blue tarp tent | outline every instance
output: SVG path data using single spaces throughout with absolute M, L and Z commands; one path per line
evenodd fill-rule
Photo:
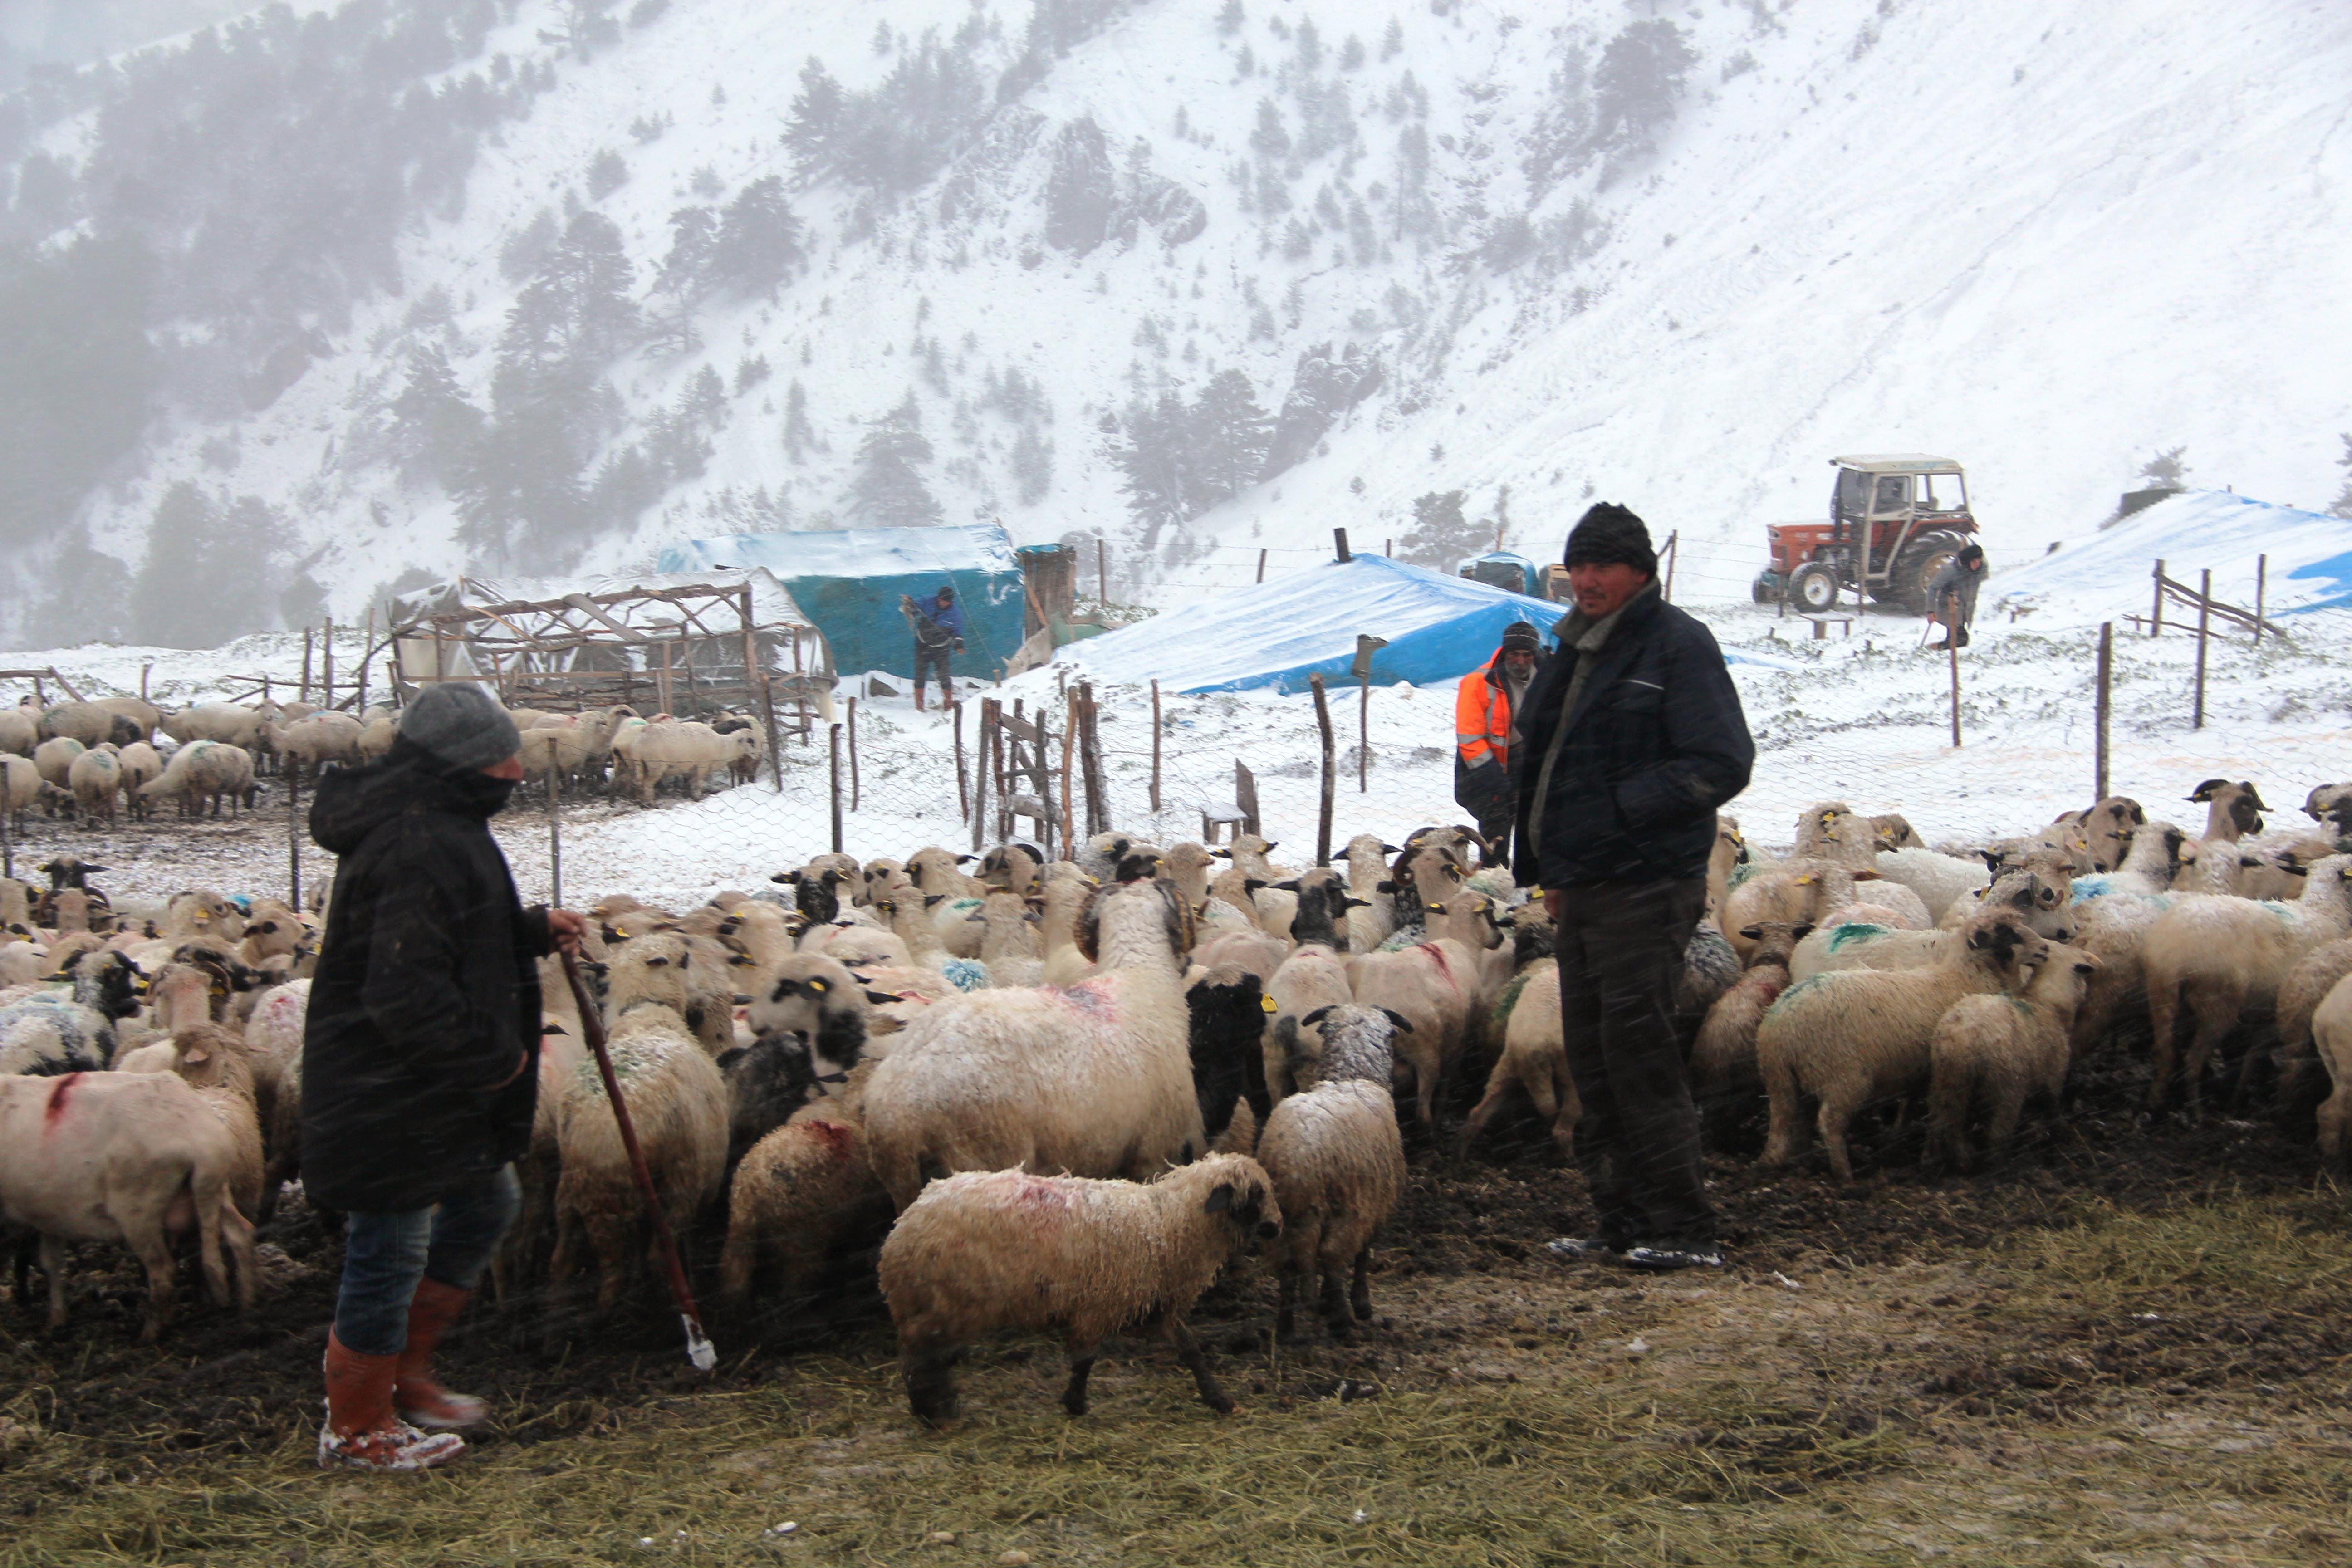
M 1285 692 L 1306 690 L 1310 674 L 1321 673 L 1328 685 L 1348 682 L 1360 632 L 1389 639 L 1372 657 L 1372 683 L 1437 684 L 1456 679 L 1486 661 L 1512 621 L 1528 619 L 1546 634 L 1568 607 L 1382 557 L 1359 556 L 1223 595 L 1074 646 L 1072 655 L 1090 674 L 1108 680 L 1142 681 L 1156 679 L 1177 690 L 1191 692 L 1269 688 Z
M 1979 621 L 2014 608 L 2032 612 L 2033 627 L 2093 626 L 2151 609 L 2153 563 L 2163 559 L 2168 577 L 2193 585 L 2210 569 L 2215 600 L 2250 608 L 2261 592 L 2269 617 L 2352 606 L 2352 520 L 2272 503 L 2229 492 L 2189 490 L 2147 507 L 2020 567 L 1995 573 L 1980 595 Z M 2177 614 L 2193 627 L 2196 611 L 2175 604 L 2165 612 L 2168 622 Z
M 971 525 L 745 535 L 687 541 L 663 549 L 656 566 L 662 573 L 691 573 L 723 567 L 762 567 L 784 584 L 793 601 L 825 637 L 836 673 L 877 670 L 911 677 L 913 643 L 901 596 L 928 601 L 942 584 L 952 584 L 965 617 L 965 653 L 955 661 L 957 674 L 994 680 L 1023 642 L 1023 581 L 1009 538 L 1001 525 Z

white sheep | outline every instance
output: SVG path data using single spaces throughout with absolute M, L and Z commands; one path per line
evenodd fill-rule
M 698 1207 L 716 1193 L 724 1177 L 730 1121 L 727 1090 L 719 1070 L 674 1008 L 648 1000 L 620 1014 L 613 1026 L 607 1049 L 671 1231 L 682 1237 Z M 646 1252 L 638 1234 L 647 1219 L 600 1074 L 593 1059 L 583 1059 L 575 1069 L 556 1114 L 561 1168 L 555 1196 L 557 1237 L 552 1275 L 561 1279 L 575 1269 L 583 1245 L 599 1265 L 598 1308 L 606 1310 L 617 1303 L 635 1261 Z
M 2294 903 L 2260 903 L 2227 895 L 2178 896 L 2158 914 L 2141 944 L 2155 1052 L 2149 1105 L 2161 1106 L 2168 1094 L 2176 1058 L 2181 1063 L 2183 1090 L 2192 1114 L 2200 1107 L 2203 1072 L 2216 1047 L 2244 1016 L 2271 1013 L 2286 973 L 2302 956 L 2352 931 L 2352 902 L 2344 885 L 2352 875 L 2352 856 L 2331 856 L 2311 867 L 2303 899 Z M 2194 1024 L 2186 1055 L 2179 1052 L 2178 1026 L 2184 1016 Z
M 2068 1038 L 2087 977 L 2098 969 L 2097 958 L 2069 946 L 2053 943 L 2021 994 L 1968 995 L 1954 1002 L 1938 1022 L 1930 1043 L 1929 1119 L 1925 1158 L 1931 1166 L 1950 1163 L 1965 1170 L 1973 1163 L 1966 1134 L 1972 1111 L 1981 1110 L 1986 1116 L 1986 1152 L 1997 1157 L 2013 1134 L 2026 1101 L 2037 1095 L 2054 1105 L 2062 1095 L 2072 1058 Z
M 1929 918 L 1926 923 L 1931 927 L 1939 924 L 1955 903 L 1969 900 L 1970 895 L 1988 887 L 1991 878 L 1983 861 L 1943 855 L 1921 847 L 1878 851 L 1873 864 L 1885 882 L 1905 886 L 1921 900 Z
M 1003 1170 L 961 1173 L 934 1184 L 901 1215 L 880 1252 L 879 1279 L 897 1327 L 902 1368 L 912 1410 L 926 1424 L 953 1419 L 958 1408 L 950 1368 L 964 1346 L 985 1334 L 1014 1330 L 1056 1333 L 1067 1348 L 1072 1373 L 1062 1403 L 1073 1416 L 1087 1413 L 1088 1379 L 1103 1337 L 1136 1323 L 1171 1342 L 1193 1376 L 1202 1400 L 1220 1414 L 1233 1408 L 1184 1323 L 1185 1313 L 1230 1258 L 1251 1242 L 1278 1235 L 1282 1215 L 1268 1175 L 1254 1160 L 1234 1154 L 1213 1154 L 1143 1184 Z
M 2347 1173 L 2347 1131 L 2352 1128 L 2352 986 L 2339 981 L 2315 1010 L 2311 1026 L 2315 1052 L 2327 1074 L 2332 1092 L 2317 1110 L 2316 1123 L 2319 1147 L 2324 1159 L 2341 1174 Z
M 215 1302 L 226 1306 L 232 1298 L 221 1249 L 225 1240 L 236 1269 L 236 1300 L 240 1310 L 250 1309 L 255 1275 L 253 1230 L 230 1194 L 237 1154 L 231 1136 L 196 1092 L 174 1075 L 86 1072 L 58 1078 L 0 1078 L 0 1222 L 37 1232 L 50 1290 L 49 1328 L 62 1329 L 66 1317 L 66 1241 L 106 1241 L 128 1245 L 145 1268 L 151 1291 L 142 1342 L 156 1342 L 170 1314 L 175 1274 L 169 1237 L 194 1226 L 205 1281 Z
M 204 802 L 210 801 L 212 816 L 219 817 L 223 801 L 250 808 L 256 794 L 252 756 L 245 748 L 206 740 L 185 743 L 172 754 L 162 774 L 142 787 L 140 797 L 145 803 L 177 796 L 184 817 L 200 815 Z
M 1757 1058 L 1757 1034 L 1764 1016 L 1791 984 L 1791 953 L 1811 929 L 1803 923 L 1775 922 L 1752 926 L 1745 933 L 1752 945 L 1740 976 L 1710 1005 L 1696 1036 L 1689 1063 L 1690 1089 L 1703 1113 L 1720 1124 L 1762 1094 L 1764 1087 Z
M 88 750 L 79 741 L 66 737 L 58 737 L 42 742 L 33 753 L 33 762 L 43 781 L 53 787 L 61 790 L 68 790 L 71 763 Z
M 1790 988 L 1767 1011 L 1757 1031 L 1757 1057 L 1769 1102 L 1769 1129 L 1763 1163 L 1782 1166 L 1799 1152 L 1802 1098 L 1819 1100 L 1818 1126 L 1833 1170 L 1841 1182 L 1853 1179 L 1846 1133 L 1854 1116 L 1868 1104 L 1926 1088 L 1929 1071 L 1928 1046 L 1937 1024 L 1954 1001 L 1966 994 L 2013 989 L 2042 958 L 2049 945 L 2012 913 L 1999 910 L 1981 917 L 1956 950 L 1933 966 L 1893 972 L 1861 970 L 1822 974 Z
M 1204 1151 L 1206 1142 L 1191 1075 L 1181 955 L 1190 942 L 1189 914 L 1167 884 L 1138 882 L 1108 892 L 1095 905 L 1100 969 L 1096 977 L 1068 989 L 986 990 L 967 993 L 927 1008 L 909 1022 L 866 1090 L 866 1115 L 876 1169 L 903 1211 L 932 1172 L 1023 1168 L 1139 1178 Z
M 73 795 L 78 815 L 85 820 L 96 819 L 110 824 L 115 820 L 117 802 L 123 787 L 123 773 L 116 753 L 104 750 L 89 750 L 73 758 L 68 771 L 68 784 Z
M 25 812 L 40 798 L 44 782 L 36 764 L 29 758 L 13 754 L 0 755 L 0 809 L 6 810 L 13 828 L 21 832 Z
M 1320 1273 L 1320 1310 L 1334 1340 L 1349 1339 L 1354 1320 L 1369 1320 L 1372 1312 L 1368 1280 L 1372 1237 L 1393 1212 L 1406 1183 L 1405 1160 L 1391 1089 L 1393 1031 L 1411 1027 L 1395 1016 L 1353 1005 L 1321 1010 L 1307 1021 L 1320 1027 L 1323 1042 L 1320 1081 L 1275 1106 L 1258 1138 L 1256 1157 L 1273 1182 L 1284 1225 L 1276 1337 L 1286 1341 L 1293 1332 L 1295 1299 L 1301 1278 Z M 1352 1268 L 1352 1282 L 1342 1302 L 1342 1275 Z
M 2009 869 L 1978 899 L 1957 901 L 1938 930 L 1902 930 L 1869 921 L 1830 915 L 1796 946 L 1789 961 L 1791 984 L 1800 984 L 1820 973 L 1855 969 L 1897 970 L 1920 967 L 1938 962 L 1953 950 L 1962 931 L 1990 910 L 2007 910 L 2023 918 L 2038 935 L 2062 942 L 2074 939 L 2076 920 L 2068 901 L 2069 884 L 2064 870 L 2036 859 L 2024 869 Z M 1965 921 L 1952 918 L 1966 910 Z
M 1353 1001 L 1361 1006 L 1395 1012 L 1410 1022 L 1410 1034 L 1398 1045 L 1398 1079 L 1414 1088 L 1418 1120 L 1425 1133 L 1435 1131 L 1435 1095 L 1444 1074 L 1469 1045 L 1476 1016 L 1481 973 L 1472 952 L 1450 938 L 1439 938 L 1402 949 L 1357 955 L 1347 963 L 1347 976 Z
M 163 717 L 160 726 L 164 733 L 183 745 L 200 741 L 211 741 L 251 750 L 261 733 L 265 717 L 256 710 L 227 702 L 200 704 Z
M 789 1303 L 798 1297 L 811 1273 L 847 1239 L 887 1230 L 893 1213 L 888 1193 L 875 1174 L 866 1151 L 861 1112 L 864 1086 L 875 1067 L 869 1062 L 856 1068 L 832 1094 L 799 1108 L 784 1123 L 761 1138 L 737 1167 L 730 1187 L 727 1231 L 720 1261 L 720 1300 L 732 1310 L 742 1310 L 761 1266 L 772 1260 L 780 1276 L 773 1292 Z

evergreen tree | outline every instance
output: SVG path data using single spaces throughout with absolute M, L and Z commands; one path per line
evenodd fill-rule
M 1193 513 L 1188 410 L 1174 391 L 1163 391 L 1154 404 L 1134 403 L 1107 445 L 1107 454 L 1124 474 L 1121 486 L 1129 510 L 1139 526 L 1139 542 L 1146 551 L 1156 549 L 1163 530 L 1184 523 Z
M 1193 453 L 1193 483 L 1189 500 L 1194 514 L 1230 500 L 1256 480 L 1269 448 L 1274 421 L 1258 403 L 1247 375 L 1231 368 L 1213 375 L 1190 410 L 1188 422 Z
M 857 468 L 845 500 L 849 514 L 869 526 L 888 527 L 919 526 L 938 521 L 942 512 L 917 469 L 933 459 L 933 449 L 920 431 L 919 411 L 911 390 L 899 405 L 875 421 L 858 446 Z
M 1016 497 L 1022 506 L 1034 506 L 1042 501 L 1050 491 L 1052 481 L 1052 445 L 1041 437 L 1034 427 L 1024 426 L 1016 437 L 1009 457 L 1009 464 L 1014 479 Z
M 89 544 L 86 528 L 77 526 L 70 531 L 48 563 L 47 576 L 54 588 L 49 598 L 34 612 L 28 623 L 28 638 L 36 647 L 70 646 L 95 641 L 118 642 L 129 637 L 132 581 L 125 565 L 114 557 L 96 551 Z
M 1272 97 L 1262 97 L 1258 104 L 1256 125 L 1249 139 L 1250 145 L 1260 156 L 1268 159 L 1278 159 L 1291 150 L 1291 140 L 1283 124 L 1278 109 Z
M 628 182 L 629 173 L 626 163 L 617 152 L 610 148 L 601 151 L 590 163 L 585 181 L 591 201 L 599 201 Z
M 472 458 L 483 427 L 482 413 L 464 397 L 443 348 L 431 344 L 412 354 L 409 383 L 392 406 L 395 420 L 394 437 L 402 473 L 410 479 L 425 479 L 448 487 L 459 480 Z
M 749 184 L 728 205 L 711 243 L 708 269 L 712 283 L 743 297 L 761 293 L 780 283 L 802 257 L 799 223 L 785 203 L 782 177 L 771 175 Z
M 1224 0 L 1216 16 L 1216 26 L 1219 35 L 1229 37 L 1238 33 L 1244 22 L 1244 14 L 1241 0 Z
M 807 451 L 816 444 L 807 416 L 805 393 L 802 384 L 796 377 L 788 384 L 782 437 L 788 459 L 795 465 L 802 463 Z
M 657 271 L 655 289 L 659 302 L 652 308 L 647 324 L 653 344 L 679 356 L 698 352 L 701 345 L 696 324 L 697 308 L 707 291 L 710 256 L 717 230 L 717 216 L 706 206 L 688 206 L 674 211 L 669 220 L 673 237 L 670 250 Z
M 845 100 L 843 89 L 816 57 L 811 56 L 800 72 L 801 89 L 793 100 L 784 141 L 803 172 L 829 165 L 836 156 L 845 118 Z
M 1295 41 L 1298 62 L 1303 70 L 1310 73 L 1318 69 L 1323 58 L 1323 47 L 1318 32 L 1310 19 L 1302 19 L 1297 26 Z
M 1698 59 L 1675 22 L 1660 18 L 1629 24 L 1606 47 L 1594 75 L 1594 144 L 1614 151 L 1643 152 L 1654 147 L 1655 135 L 1675 120 L 1689 71 Z
M 1465 491 L 1458 489 L 1443 492 L 1427 492 L 1413 500 L 1414 526 L 1397 541 L 1397 555 L 1407 562 L 1434 570 L 1451 573 L 1459 560 L 1480 552 L 1484 536 L 1480 526 L 1468 521 L 1464 514 Z
M 206 647 L 264 626 L 271 617 L 256 610 L 274 599 L 283 570 L 278 561 L 289 534 L 283 518 L 257 496 L 247 495 L 221 506 L 186 480 L 173 484 L 159 502 L 149 529 L 147 556 L 131 590 L 131 615 L 141 638 L 167 647 Z
M 1401 19 L 1392 15 L 1383 33 L 1380 58 L 1383 64 L 1402 53 L 1404 47 L 1404 40 Z

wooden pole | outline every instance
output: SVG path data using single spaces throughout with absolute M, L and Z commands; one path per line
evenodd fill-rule
M 299 700 L 309 701 L 311 689 L 314 628 L 306 626 L 305 630 Z
M 1100 747 L 1098 706 L 1092 691 L 1090 681 L 1080 686 L 1083 701 L 1084 729 L 1080 747 L 1082 777 L 1087 792 L 1089 833 L 1109 832 L 1112 828 L 1110 802 Z
M 1951 712 L 1952 744 L 1957 749 L 1962 745 L 1960 716 L 1960 680 L 1958 656 L 1960 618 L 1956 595 L 1948 601 L 1949 607 L 1947 613 L 1947 643 L 1950 663 Z
M 843 746 L 843 724 L 836 722 L 829 726 L 830 741 L 829 795 L 830 800 L 831 847 L 834 852 L 842 852 L 843 841 L 842 759 Z
M 1108 605 L 1107 584 L 1107 541 L 1097 536 L 1097 552 L 1098 604 L 1105 605 Z
M 2095 723 L 2095 801 L 2105 799 L 2109 793 L 2113 623 L 2102 623 L 2098 647 Z
M 1318 823 L 1316 862 L 1318 867 L 1329 866 L 1334 811 L 1335 760 L 1334 736 L 1325 686 L 1320 673 L 1310 675 L 1310 688 L 1315 703 L 1320 742 L 1320 779 Z
M 2257 572 L 2257 590 L 2254 612 L 2253 642 L 2258 645 L 2263 635 L 2266 592 L 2266 554 L 2258 554 Z
M 285 770 L 288 792 L 288 843 L 289 875 L 289 906 L 298 910 L 301 908 L 300 813 L 299 808 L 299 768 L 289 762 Z
M 981 702 L 977 733 L 975 737 L 975 773 L 972 796 L 969 816 L 971 831 L 971 849 L 976 854 L 982 847 L 990 783 L 989 749 L 992 700 L 982 698 Z
M 959 700 L 950 703 L 960 812 L 968 820 L 971 814 L 969 784 L 964 748 L 963 729 L 964 703 Z
M 149 699 L 149 689 L 150 676 L 153 666 L 152 660 L 142 662 L 140 696 L 142 702 Z
M 1360 723 L 1359 773 L 1360 795 L 1368 793 L 1369 748 L 1369 711 L 1370 682 L 1368 677 L 1360 683 Z
M 1383 557 L 1392 557 L 1392 538 L 1383 538 Z
M 2154 584 L 2152 610 L 2148 635 L 2153 638 L 2161 631 L 2164 594 L 2164 574 L 2165 563 L 2160 557 L 2155 561 L 2153 572 Z
M 1076 841 L 1073 812 L 1072 767 L 1074 744 L 1079 727 L 1077 693 L 1074 690 L 1066 695 L 1065 728 L 1061 754 L 1061 825 L 1064 858 L 1071 858 L 1071 847 Z
M 1261 584 L 1264 581 L 1268 552 L 1265 548 L 1261 548 L 1257 563 L 1255 581 Z
M 370 605 L 365 616 L 362 658 L 358 674 L 354 710 L 355 713 L 363 713 L 367 705 L 367 692 L 370 662 L 374 647 L 374 607 Z
M 2210 569 L 2206 569 L 2201 574 L 2199 601 L 2198 639 L 2196 659 L 2194 707 L 2192 728 L 2200 730 L 2204 727 L 2208 645 L 2210 603 Z
M 1152 721 L 1151 732 L 1151 771 L 1150 791 L 1150 808 L 1155 816 L 1162 810 L 1161 780 L 1161 708 L 1159 684 L 1156 679 L 1151 681 Z
M 1349 549 L 1347 531 L 1343 528 L 1335 528 L 1333 531 L 1337 559 L 1342 563 L 1349 562 L 1352 558 Z
M 321 640 L 322 660 L 322 696 L 320 707 L 331 710 L 334 706 L 334 625 L 331 616 L 324 620 Z
M 781 737 L 779 733 L 772 692 L 772 680 L 763 669 L 759 676 L 759 686 L 766 728 L 771 768 L 775 790 L 780 794 L 783 792 L 784 785 L 781 754 Z M 805 724 L 805 711 L 803 708 L 803 721 Z
M 547 775 L 551 876 L 551 905 L 559 908 L 562 906 L 561 816 L 560 811 L 562 771 L 560 767 L 551 767 Z
M 1675 571 L 1678 552 L 1678 529 L 1670 533 L 1665 551 L 1666 568 L 1662 591 L 1662 600 L 1671 603 Z
M 856 715 L 858 700 L 853 697 L 846 700 L 847 749 L 851 794 L 849 809 L 854 812 L 861 807 L 860 776 L 858 763 Z

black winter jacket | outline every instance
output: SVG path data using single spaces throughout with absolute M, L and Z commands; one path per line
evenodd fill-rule
M 1575 615 L 1556 627 L 1561 645 L 1537 673 L 1525 700 L 1510 764 L 1518 796 L 1513 866 L 1519 882 L 1550 889 L 1599 881 L 1653 881 L 1703 878 L 1715 839 L 1715 812 L 1748 784 L 1755 749 L 1722 654 L 1706 626 L 1662 600 L 1654 584 L 1628 604 L 1595 660 L 1553 767 L 1539 854 L 1528 842 L 1531 800 L 1580 653 L 1571 647 L 1584 625 Z
M 426 1208 L 527 1152 L 535 1106 L 541 1005 L 534 960 L 552 951 L 544 908 L 524 911 L 488 824 L 513 787 L 470 770 L 451 770 L 404 739 L 380 762 L 325 777 L 310 815 L 312 838 L 341 858 L 307 1013 L 303 1061 L 302 1176 L 312 1201 L 330 1209 L 383 1212 Z

